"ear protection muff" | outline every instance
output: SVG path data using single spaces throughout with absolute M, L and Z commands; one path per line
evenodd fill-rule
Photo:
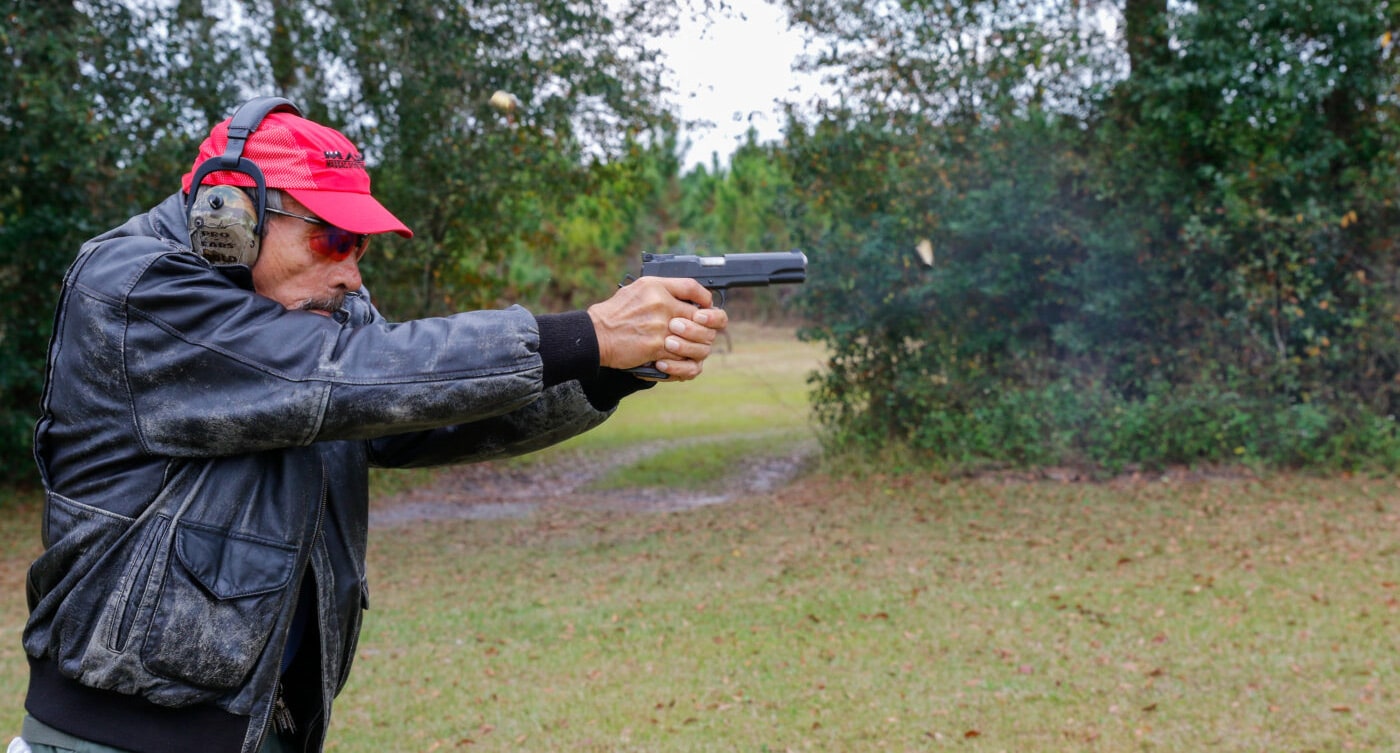
M 257 164 L 242 156 L 248 138 L 255 132 L 266 116 L 274 112 L 288 112 L 300 116 L 300 109 L 287 99 L 278 97 L 260 97 L 246 102 L 233 114 L 228 127 L 228 139 L 225 154 L 207 159 L 195 169 L 186 201 L 186 209 L 192 250 L 215 265 L 238 264 L 250 266 L 257 260 L 266 213 L 267 191 L 265 177 Z M 254 181 L 253 196 L 238 186 L 202 186 L 202 180 L 210 174 L 223 171 L 238 172 L 249 176 Z
M 259 213 L 250 194 L 241 187 L 225 185 L 198 186 L 194 202 L 189 211 L 189 235 L 192 249 L 211 263 L 217 265 L 241 264 L 251 267 L 256 260 L 260 246 Z

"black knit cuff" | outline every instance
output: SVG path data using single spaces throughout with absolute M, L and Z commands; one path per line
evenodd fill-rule
M 641 390 L 651 388 L 655 382 L 638 378 L 625 371 L 600 367 L 600 354 L 593 323 L 585 310 L 558 314 L 536 315 L 540 339 L 539 351 L 543 364 L 545 388 L 577 379 L 591 406 L 600 411 L 609 411 L 616 407 L 622 398 Z
M 547 388 L 571 380 L 589 381 L 598 374 L 600 357 L 598 345 L 592 321 L 586 311 L 574 311 L 560 314 L 545 314 L 536 316 L 540 342 L 539 353 L 543 363 L 544 383 Z

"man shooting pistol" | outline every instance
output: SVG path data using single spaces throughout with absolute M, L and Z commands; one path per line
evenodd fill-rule
M 728 289 L 742 287 L 762 287 L 778 284 L 799 284 L 805 282 L 807 262 L 805 253 L 795 250 L 786 252 L 769 252 L 730 254 L 719 256 L 643 253 L 641 276 L 646 276 L 694 279 L 717 295 L 716 307 L 723 308 Z M 667 375 L 649 364 L 627 370 L 633 375 L 650 379 L 666 379 Z

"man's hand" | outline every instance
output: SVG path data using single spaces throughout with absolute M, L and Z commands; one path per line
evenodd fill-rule
M 653 362 L 656 368 L 668 375 L 667 381 L 685 381 L 698 376 L 717 336 L 727 325 L 728 317 L 722 309 L 712 308 L 712 293 L 695 280 L 682 278 L 643 277 L 621 288 L 608 300 L 595 304 L 588 309 L 598 338 L 601 366 L 625 370 Z

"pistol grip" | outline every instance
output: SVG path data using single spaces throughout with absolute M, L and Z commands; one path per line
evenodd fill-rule
M 627 372 L 644 379 L 665 380 L 669 378 L 669 375 L 657 369 L 651 363 L 628 369 L 626 369 Z

